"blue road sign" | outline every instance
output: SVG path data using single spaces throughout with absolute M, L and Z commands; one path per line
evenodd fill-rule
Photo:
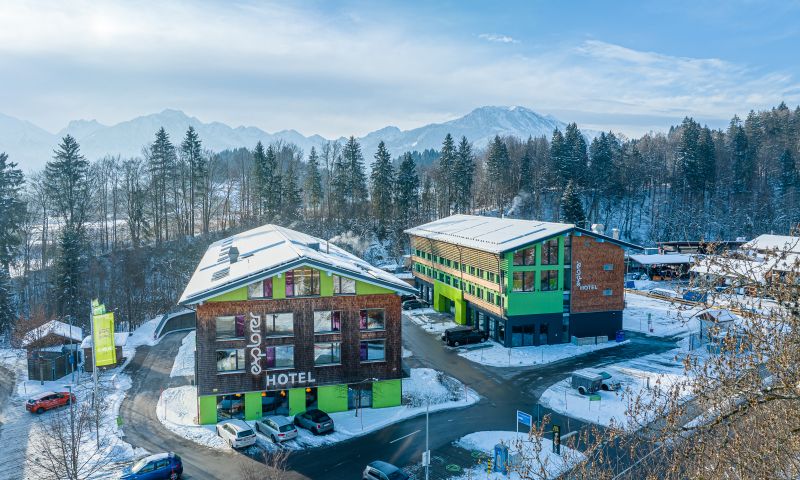
M 521 423 L 530 427 L 532 426 L 532 415 L 526 413 L 518 410 L 516 418 L 518 423 Z

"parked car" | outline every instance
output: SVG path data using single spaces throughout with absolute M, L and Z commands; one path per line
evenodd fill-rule
M 373 461 L 365 467 L 362 476 L 362 480 L 405 480 L 409 479 L 409 476 L 399 468 L 386 462 L 380 461 Z
M 181 457 L 171 452 L 170 452 L 155 454 L 142 458 L 131 466 L 125 468 L 122 473 L 121 480 L 161 480 L 163 479 L 176 480 L 181 477 L 183 470 Z
M 297 437 L 298 433 L 297 429 L 287 417 L 281 416 L 270 416 L 255 422 L 255 430 L 269 437 L 276 444 L 283 441 L 293 439 Z
M 571 382 L 571 387 L 577 389 L 581 395 L 593 394 L 602 388 L 603 377 L 599 374 L 588 371 L 577 371 L 572 373 Z
M 455 347 L 467 344 L 485 342 L 488 338 L 488 334 L 480 330 L 467 326 L 460 326 L 447 329 L 442 335 L 442 340 L 446 342 L 448 346 Z
M 324 412 L 317 409 L 310 409 L 302 413 L 298 414 L 294 417 L 295 425 L 309 430 L 316 435 L 333 431 L 334 429 L 334 421 Z
M 402 302 L 402 310 L 411 310 L 416 309 L 425 308 L 429 307 L 429 304 L 423 300 L 416 299 L 407 300 Z
M 680 299 L 681 295 L 676 291 L 663 288 L 654 288 L 650 290 L 649 289 L 649 293 L 654 296 L 670 299 Z
M 216 429 L 217 434 L 227 442 L 231 448 L 243 448 L 255 444 L 256 440 L 256 434 L 247 423 L 242 420 L 234 419 L 217 424 Z
M 419 300 L 420 298 L 416 295 L 403 294 L 402 296 L 401 294 L 401 302 L 404 302 L 410 300 Z
M 30 412 L 39 414 L 43 413 L 47 410 L 68 405 L 76 400 L 74 395 L 67 392 L 43 392 L 28 399 L 26 403 L 26 410 Z
M 597 373 L 602 377 L 601 390 L 606 391 L 616 391 L 621 389 L 621 383 L 617 381 L 612 380 L 612 375 L 604 371 L 601 371 Z

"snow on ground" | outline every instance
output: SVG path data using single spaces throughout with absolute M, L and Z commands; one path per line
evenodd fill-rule
M 320 446 L 339 442 L 383 428 L 387 426 L 425 413 L 427 401 L 430 401 L 430 412 L 467 406 L 479 401 L 477 393 L 470 389 L 465 389 L 462 383 L 454 379 L 432 369 L 411 369 L 411 376 L 403 380 L 403 406 L 373 409 L 369 408 L 360 409 L 357 416 L 355 410 L 329 414 L 334 421 L 335 431 L 326 435 L 316 436 L 304 429 L 299 429 L 298 439 L 282 443 L 285 447 L 295 450 Z M 196 424 L 198 415 L 196 386 L 184 386 L 165 390 L 157 406 L 157 416 L 164 426 L 174 433 L 202 445 L 212 448 L 225 449 L 229 448 L 216 434 L 214 425 L 201 426 Z M 274 444 L 259 434 L 259 444 L 269 449 L 274 448 Z M 247 422 L 254 426 L 254 421 Z
M 408 358 L 414 356 L 413 351 L 410 350 L 403 346 L 402 349 L 402 358 Z
M 489 457 L 493 458 L 494 446 L 502 442 L 509 447 L 510 455 L 517 451 L 522 450 L 522 464 L 517 467 L 511 467 L 512 472 L 507 476 L 497 472 L 490 474 L 486 473 L 487 468 L 485 462 L 469 470 L 456 480 L 478 479 L 505 480 L 521 480 L 520 470 L 529 472 L 524 478 L 533 480 L 555 478 L 586 458 L 578 451 L 569 448 L 562 444 L 560 455 L 553 452 L 552 440 L 545 438 L 537 438 L 529 439 L 527 434 L 505 431 L 482 431 L 466 435 L 457 441 L 456 445 L 465 449 L 480 452 Z
M 459 352 L 460 356 L 477 363 L 494 367 L 513 367 L 539 365 L 546 364 L 569 358 L 584 355 L 599 350 L 616 347 L 628 343 L 627 341 L 619 343 L 613 340 L 602 344 L 580 346 L 571 344 L 558 344 L 507 348 L 496 342 L 488 342 L 486 347 L 472 349 Z
M 453 320 L 452 316 L 436 312 L 432 307 L 408 311 L 404 311 L 403 314 L 414 323 L 422 327 L 425 332 L 439 335 L 448 329 L 458 326 Z
M 632 418 L 629 412 L 629 406 L 633 404 L 637 398 L 641 398 L 645 404 L 653 400 L 655 391 L 663 391 L 673 385 L 680 385 L 684 397 L 691 395 L 690 385 L 682 361 L 690 353 L 687 348 L 688 339 L 683 339 L 681 348 L 671 350 L 663 353 L 647 355 L 639 358 L 604 366 L 597 369 L 609 373 L 613 380 L 621 383 L 621 390 L 616 392 L 603 391 L 597 392 L 599 400 L 592 401 L 589 396 L 579 394 L 570 384 L 570 377 L 550 386 L 539 399 L 542 405 L 562 414 L 605 426 L 613 425 L 618 428 L 635 429 L 643 423 L 649 422 L 652 418 Z M 704 356 L 702 348 L 690 354 Z
M 699 321 L 692 316 L 703 310 L 704 306 L 688 306 L 683 304 L 632 293 L 625 293 L 625 309 L 623 313 L 623 326 L 624 330 L 639 332 L 656 336 L 687 336 L 692 332 L 699 332 Z M 649 331 L 648 314 L 652 322 L 652 332 Z
M 196 331 L 193 330 L 185 336 L 183 340 L 173 364 L 170 377 L 189 376 L 195 376 L 195 368 Z

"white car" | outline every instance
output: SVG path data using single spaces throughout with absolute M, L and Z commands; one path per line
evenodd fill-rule
M 256 442 L 256 434 L 248 424 L 242 420 L 234 419 L 217 424 L 216 429 L 217 435 L 224 439 L 228 443 L 231 448 L 242 448 L 254 445 Z
M 271 439 L 275 444 L 286 440 L 297 438 L 298 432 L 292 421 L 286 417 L 280 416 L 270 416 L 256 422 L 255 427 L 256 431 L 263 434 Z

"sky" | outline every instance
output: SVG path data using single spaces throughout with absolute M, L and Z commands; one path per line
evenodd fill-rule
M 665 130 L 688 115 L 717 128 L 725 126 L 733 115 L 775 106 L 784 101 L 792 107 L 800 103 L 800 1 L 715 1 L 556 1 L 343 1 L 251 2 L 229 1 L 0 1 L 0 113 L 26 120 L 55 133 L 73 119 L 95 119 L 106 125 L 173 107 L 202 120 L 258 127 L 271 132 L 287 129 L 329 137 L 360 136 L 391 124 L 406 129 L 455 118 L 483 105 L 518 105 L 596 130 L 614 130 L 634 137 L 650 130 Z

